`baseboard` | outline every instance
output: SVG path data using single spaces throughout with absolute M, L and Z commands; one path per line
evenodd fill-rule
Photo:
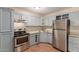
M 39 42 L 38 44 L 42 43 L 52 45 L 51 43 L 45 42 Z

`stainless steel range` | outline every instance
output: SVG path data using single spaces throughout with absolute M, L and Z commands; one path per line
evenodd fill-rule
M 18 32 L 14 32 L 14 48 L 16 49 L 13 49 L 17 52 L 25 51 L 28 47 L 29 49 L 29 33 L 27 33 L 24 31 L 16 31 Z

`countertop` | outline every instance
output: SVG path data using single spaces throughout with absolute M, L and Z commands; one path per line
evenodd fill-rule
M 41 33 L 38 31 L 30 31 L 26 33 L 32 34 L 37 33 Z
M 45 32 L 50 34 L 51 33 L 52 35 L 52 30 L 50 29 L 46 29 L 45 31 L 39 30 L 41 31 L 36 30 L 38 31 L 29 31 L 26 33 L 33 34 L 37 33 L 41 33 Z M 79 30 L 70 30 L 70 35 L 68 36 L 73 37 L 79 37 Z
M 53 33 L 50 31 L 28 31 L 30 32 L 26 32 L 30 34 L 41 33 L 45 32 L 48 33 Z

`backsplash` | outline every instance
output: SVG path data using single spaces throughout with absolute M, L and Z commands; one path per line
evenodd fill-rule
M 24 30 L 25 26 L 24 23 L 14 23 L 14 31 L 20 30 L 18 29 Z
M 52 28 L 50 27 L 46 27 L 34 26 L 27 26 L 26 28 L 26 32 L 35 31 L 39 31 L 39 32 L 44 30 L 45 31 L 47 32 L 48 31 L 52 32 Z M 44 29 L 43 30 L 43 28 L 44 28 Z
M 40 31 L 38 32 L 43 31 L 48 32 L 52 32 L 52 27 L 48 26 L 42 26 L 44 27 L 40 26 L 25 26 L 25 24 L 23 23 L 14 23 L 14 31 L 18 31 L 19 29 L 24 30 L 27 32 L 36 31 Z
M 41 27 L 37 26 L 28 26 L 24 29 L 26 29 L 26 32 L 35 31 L 40 31 L 41 29 Z

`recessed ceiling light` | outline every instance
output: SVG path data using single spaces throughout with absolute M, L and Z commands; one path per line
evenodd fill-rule
M 36 9 L 40 9 L 40 7 L 32 7 Z

